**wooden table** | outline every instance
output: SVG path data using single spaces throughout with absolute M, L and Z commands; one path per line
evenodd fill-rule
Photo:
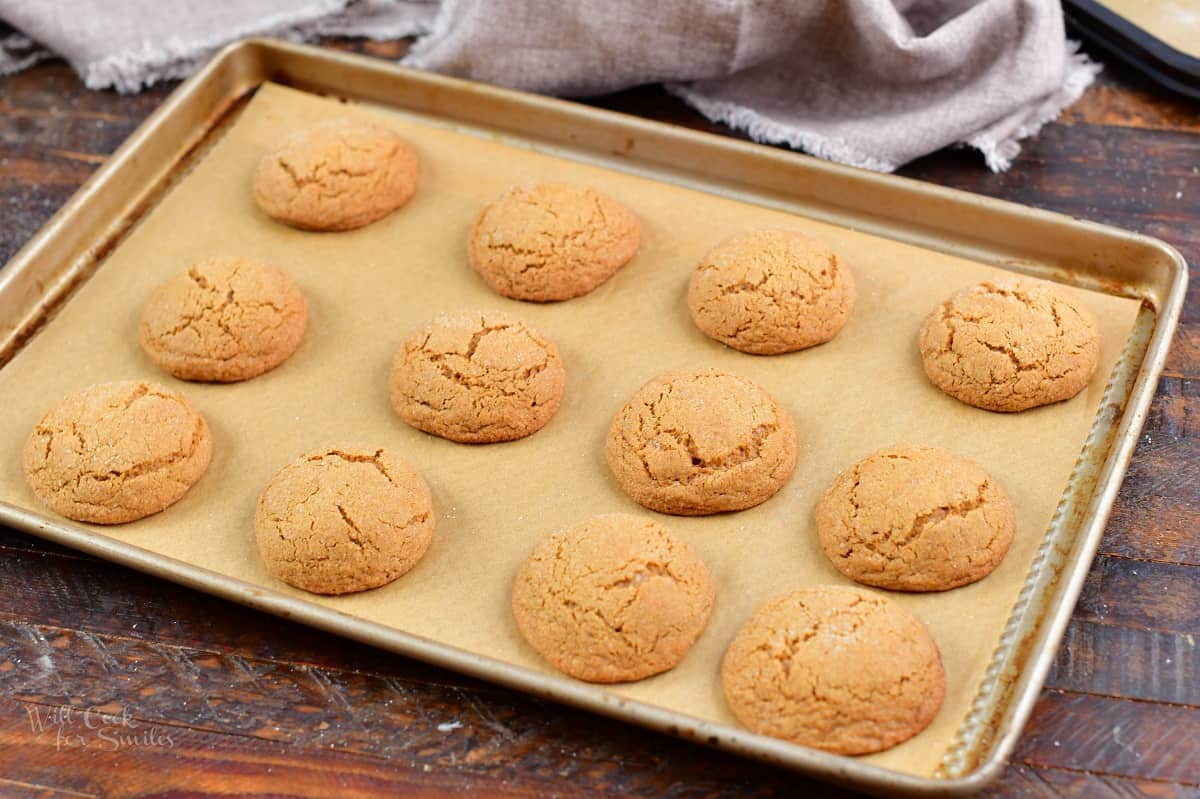
M 248 610 L 0 527 L 0 794 L 38 796 L 144 795 L 439 796 L 467 792 L 495 795 L 839 796 L 842 792 L 788 773 L 537 700 Z M 1137 451 L 1052 673 L 1008 769 L 990 796 L 1200 796 L 1200 403 L 1200 277 L 1193 277 L 1187 307 Z M 944 151 L 907 166 L 901 174 L 1141 231 L 1175 244 L 1192 265 L 1200 265 L 1200 104 L 1174 98 L 1115 65 L 1065 116 L 1027 144 L 1009 173 L 990 174 L 975 151 Z M 173 87 L 162 85 L 135 97 L 86 91 L 65 64 L 49 63 L 0 81 L 0 264 L 10 258 Z M 722 132 L 658 89 L 640 89 L 594 100 L 600 106 Z M 330 45 L 396 57 L 406 45 L 341 42 Z

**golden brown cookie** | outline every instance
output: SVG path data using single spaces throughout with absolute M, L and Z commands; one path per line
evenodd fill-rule
M 850 315 L 855 295 L 852 274 L 830 248 L 799 233 L 786 230 L 767 229 L 741 233 L 723 241 L 705 255 L 691 277 L 688 293 L 688 308 L 695 325 L 708 336 L 746 353 L 769 355 L 795 351 L 830 341 L 841 329 Z
M 255 528 L 258 549 L 269 572 L 294 587 L 318 594 L 341 594 L 371 589 L 390 583 L 413 568 L 431 544 L 435 523 L 430 490 L 421 476 L 405 461 L 383 448 L 352 445 L 313 450 L 281 469 L 264 488 L 256 505 Z
M 928 726 L 941 708 L 945 692 L 945 676 L 937 645 L 923 624 L 896 602 L 880 594 L 856 588 L 836 586 L 814 586 L 769 600 L 744 624 L 725 653 L 722 665 L 722 680 L 727 703 L 734 716 L 750 731 L 841 754 L 865 754 L 885 750 L 910 738 Z
M 744 509 L 759 504 L 774 495 L 790 477 L 796 464 L 797 436 L 790 414 L 763 389 L 748 379 L 713 369 L 667 373 L 644 384 L 616 415 L 608 432 L 605 455 L 611 471 L 625 493 L 640 504 L 660 512 L 679 515 L 701 515 Z
M 144 351 L 161 368 L 180 379 L 200 381 L 231 382 L 249 379 L 276 367 L 293 354 L 302 341 L 307 323 L 307 304 L 303 294 L 287 272 L 270 262 L 240 257 L 206 258 L 157 288 L 144 306 L 139 325 L 139 340 Z
M 564 300 L 588 293 L 607 280 L 635 255 L 641 240 L 641 226 L 637 217 L 620 203 L 589 187 L 558 183 L 538 183 L 513 188 L 500 199 L 484 208 L 470 231 L 468 251 L 471 267 L 497 292 L 509 298 L 541 302 Z
M 416 154 L 406 140 L 392 130 L 370 122 L 342 118 L 321 121 L 309 128 L 293 132 L 262 157 L 252 178 L 252 193 L 259 208 L 274 219 L 297 228 L 322 231 L 341 231 L 361 227 L 382 218 L 406 203 L 415 193 L 419 170 Z
M 694 549 L 652 520 L 627 514 L 600 515 L 549 536 L 538 543 L 516 577 L 511 601 L 517 626 L 530 645 L 555 667 L 578 679 L 606 683 L 637 680 L 671 669 L 681 661 L 707 625 L 714 599 L 714 583 L 706 566 Z
M 533 328 L 509 313 L 490 311 L 463 311 L 443 315 L 410 333 L 394 356 L 390 377 L 390 399 L 393 409 L 409 425 L 437 436 L 460 442 L 483 443 L 506 441 L 528 436 L 545 426 L 560 405 L 565 386 L 565 372 L 556 346 Z
M 26 481 L 38 498 L 56 512 L 74 520 L 104 524 L 118 524 L 136 520 L 161 511 L 179 500 L 204 473 L 212 456 L 212 438 L 204 417 L 184 396 L 159 384 L 135 380 L 97 384 L 64 398 L 38 422 L 24 445 L 22 460 Z
M 843 471 L 823 493 L 816 507 L 816 522 L 821 547 L 837 569 L 857 582 L 888 589 L 908 591 L 941 591 L 974 582 L 990 574 L 1002 561 L 1014 537 L 1016 526 L 1014 509 L 1003 487 L 975 462 L 936 447 L 884 448 Z
M 1101 335 L 1094 316 L 1084 307 L 1045 281 L 1022 278 L 984 282 L 956 293 L 927 316 L 919 334 L 918 343 L 927 376 L 943 392 L 967 404 L 993 411 L 1015 412 L 1072 398 L 1088 385 L 1097 367 Z

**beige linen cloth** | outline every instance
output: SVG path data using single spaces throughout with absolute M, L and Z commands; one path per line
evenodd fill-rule
M 744 131 L 755 140 L 785 145 L 833 160 L 884 172 L 948 145 L 967 144 L 980 150 L 991 169 L 1005 170 L 1019 151 L 1019 142 L 1056 116 L 1086 89 L 1099 69 L 1066 40 L 1058 0 L 539 0 L 206 0 L 0 0 L 0 19 L 16 30 L 0 37 L 0 73 L 16 71 L 53 52 L 67 59 L 90 87 L 132 92 L 159 80 L 187 75 L 222 45 L 248 35 L 303 39 L 326 35 L 357 35 L 381 39 L 418 36 L 405 65 L 543 93 L 579 96 L 659 81 L 710 119 Z

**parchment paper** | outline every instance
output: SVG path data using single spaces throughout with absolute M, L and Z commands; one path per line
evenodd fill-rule
M 668 369 L 713 366 L 746 375 L 771 391 L 795 416 L 801 444 L 796 474 L 775 498 L 750 511 L 704 518 L 657 517 L 698 549 L 715 573 L 718 600 L 709 628 L 681 665 L 665 675 L 611 689 L 625 696 L 733 725 L 719 682 L 719 658 L 740 624 L 766 598 L 804 585 L 847 582 L 820 553 L 812 518 L 815 499 L 838 472 L 877 448 L 901 442 L 944 446 L 978 461 L 1006 486 L 1018 511 L 1018 537 L 1000 569 L 980 583 L 942 594 L 892 595 L 928 624 L 942 651 L 949 685 L 944 707 L 930 729 L 870 762 L 919 775 L 932 775 L 964 716 L 1094 417 L 1103 389 L 1138 310 L 1135 301 L 1072 289 L 1096 314 L 1104 331 L 1101 366 L 1089 389 L 1068 402 L 1015 415 L 994 414 L 960 404 L 929 385 L 914 342 L 921 319 L 951 291 L 997 273 L 993 268 L 743 203 L 574 162 L 268 84 L 201 162 L 162 200 L 50 323 L 0 373 L 0 500 L 41 509 L 21 475 L 19 449 L 34 424 L 61 396 L 96 382 L 134 378 L 155 379 L 183 391 L 205 413 L 215 436 L 215 454 L 208 473 L 180 503 L 146 520 L 96 531 L 143 548 L 530 669 L 552 672 L 520 638 L 509 612 L 510 581 L 536 539 L 592 514 L 619 511 L 649 513 L 622 495 L 607 471 L 601 449 L 613 413 L 645 380 Z M 389 587 L 340 599 L 308 596 L 271 579 L 258 560 L 251 527 L 257 494 L 275 471 L 307 449 L 348 439 L 394 448 L 418 468 L 431 484 L 439 517 L 434 545 L 416 569 Z M 484 446 L 457 445 L 410 429 L 391 413 L 386 393 L 390 355 L 412 327 L 439 312 L 463 307 L 502 307 L 531 321 L 559 344 L 569 377 L 564 403 L 546 429 L 522 441 Z M 227 385 L 186 384 L 158 371 L 137 346 L 136 327 L 141 306 L 154 286 L 197 260 L 218 253 L 269 258 L 290 269 L 310 301 L 310 328 L 301 349 L 283 366 L 249 382 Z M 786 226 L 820 237 L 840 252 L 858 281 L 858 302 L 845 329 L 833 342 L 808 351 L 770 358 L 740 354 L 706 338 L 691 325 L 684 300 L 689 275 L 704 251 L 729 234 L 758 226 Z M 506 300 L 491 292 L 466 265 L 466 233 L 479 208 L 515 183 L 547 178 L 588 183 L 628 204 L 644 220 L 644 245 L 631 263 L 590 296 L 542 306 Z M 400 212 L 356 232 L 325 234 L 296 231 L 265 218 L 252 204 L 248 177 L 264 149 L 285 131 L 340 114 L 381 119 L 411 139 L 422 160 L 417 196 Z

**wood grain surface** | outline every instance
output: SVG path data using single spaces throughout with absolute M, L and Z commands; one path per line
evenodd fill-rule
M 544 702 L 258 613 L 0 527 L 0 796 L 451 796 L 844 796 L 847 792 L 772 768 Z M 1183 319 L 1141 439 L 1052 673 L 1007 770 L 986 796 L 1200 797 L 1200 364 L 1200 277 L 1193 276 Z M 1141 231 L 1172 243 L 1193 265 L 1200 264 L 1200 104 L 1170 95 L 1114 64 L 1073 108 L 1026 144 L 1009 173 L 991 174 L 975 151 L 945 150 L 909 165 L 900 174 Z M 0 263 L 6 262 L 174 87 L 163 84 L 134 97 L 86 90 L 64 63 L 50 62 L 0 81 Z M 726 134 L 659 89 L 642 88 L 588 101 L 600 106 Z M 329 41 L 328 45 L 393 58 L 405 52 L 405 42 Z

